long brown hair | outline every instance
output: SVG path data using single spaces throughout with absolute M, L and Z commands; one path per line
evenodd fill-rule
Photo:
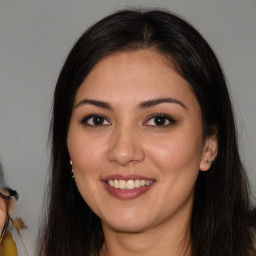
M 52 149 L 51 176 L 49 190 L 49 202 L 46 224 L 42 234 L 39 254 L 48 256 L 63 255 L 82 256 L 96 254 L 104 243 L 104 238 L 100 219 L 94 214 L 80 195 L 72 178 L 67 147 L 67 135 L 72 108 L 76 92 L 82 82 L 96 63 L 109 54 L 127 49 L 132 50 L 151 47 L 164 56 L 175 67 L 177 72 L 189 83 L 201 107 L 203 121 L 204 135 L 208 135 L 211 131 L 211 127 L 215 127 L 218 135 L 218 155 L 209 172 L 200 173 L 195 188 L 195 197 L 191 220 L 192 256 L 247 256 L 256 254 L 253 244 L 253 227 L 255 223 L 255 212 L 253 215 L 250 202 L 247 177 L 239 156 L 235 123 L 230 99 L 224 75 L 220 65 L 213 51 L 203 37 L 190 25 L 179 17 L 166 11 L 158 10 L 143 11 L 137 10 L 124 10 L 113 14 L 103 19 L 87 30 L 76 43 L 68 56 L 58 79 L 55 91 L 51 131 Z

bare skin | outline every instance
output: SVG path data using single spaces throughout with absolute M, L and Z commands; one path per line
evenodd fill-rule
M 68 133 L 68 149 L 73 165 L 75 181 L 82 196 L 91 209 L 101 218 L 105 241 L 100 255 L 117 256 L 123 255 L 128 256 L 156 256 L 191 256 L 189 229 L 189 223 L 192 209 L 195 183 L 200 170 L 207 171 L 210 167 L 206 160 L 213 161 L 217 153 L 217 141 L 216 136 L 203 137 L 201 110 L 189 84 L 174 70 L 164 62 L 163 57 L 153 50 L 147 49 L 128 52 L 122 52 L 111 55 L 100 61 L 89 74 L 79 88 L 76 95 Z M 120 193 L 119 188 L 110 187 L 112 177 L 116 177 L 117 182 L 133 175 L 142 177 L 153 182 L 151 186 L 144 194 L 131 198 L 124 198 L 125 191 Z
M 111 230 L 103 224 L 104 233 L 106 240 L 100 252 L 100 256 L 115 256 L 119 255 L 134 256 L 147 255 L 151 256 L 156 255 L 164 255 L 177 256 L 175 255 L 190 256 L 190 247 L 189 228 L 188 230 L 189 223 L 189 219 L 187 219 L 188 213 L 187 216 L 183 216 L 184 219 L 178 217 L 176 223 L 173 219 L 172 223 L 164 222 L 160 225 L 154 229 L 150 229 L 139 233 L 120 233 L 120 232 Z M 190 205 L 187 210 L 189 211 Z
M 4 225 L 6 216 L 6 203 L 4 199 L 0 197 L 0 231 L 1 231 Z M 10 205 L 9 214 L 11 214 L 14 208 L 15 202 L 14 204 L 14 199 L 11 199 Z M 4 191 L 0 191 L 2 193 L 6 195 L 7 195 L 9 194 Z
M 4 225 L 6 214 L 6 209 L 4 200 L 1 198 L 0 199 L 0 231 L 1 231 Z

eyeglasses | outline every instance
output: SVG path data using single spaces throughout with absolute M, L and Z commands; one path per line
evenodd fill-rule
M 19 228 L 15 221 L 10 217 L 9 213 L 10 203 L 13 198 L 15 198 L 17 201 L 19 196 L 17 192 L 9 188 L 7 188 L 3 189 L 9 192 L 9 194 L 8 196 L 0 192 L 0 198 L 4 199 L 6 208 L 6 216 L 3 229 L 2 230 L 0 237 L 0 245 L 1 245 L 4 239 L 6 233 L 7 227 L 8 229 L 9 222 L 11 222 L 18 234 L 18 235 L 20 238 L 26 251 L 27 255 L 29 255 L 23 240 L 21 236 Z
M 0 240 L 0 244 L 1 244 L 3 240 L 7 229 L 9 224 L 10 218 L 9 214 L 10 200 L 12 199 L 11 195 L 8 196 L 0 192 L 0 197 L 4 199 L 5 200 L 6 216 L 3 228 L 1 233 Z

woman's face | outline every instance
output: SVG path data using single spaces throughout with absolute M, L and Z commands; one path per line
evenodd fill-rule
M 73 165 L 75 181 L 80 192 L 85 201 L 100 218 L 104 225 L 116 230 L 127 232 L 137 232 L 153 228 L 159 225 L 190 216 L 192 206 L 194 188 L 199 170 L 208 170 L 207 159 L 211 160 L 211 146 L 213 140 L 209 138 L 203 139 L 202 122 L 200 107 L 188 83 L 169 66 L 165 63 L 163 57 L 152 50 L 138 50 L 113 54 L 100 61 L 89 74 L 79 88 L 76 95 L 67 140 L 68 148 Z

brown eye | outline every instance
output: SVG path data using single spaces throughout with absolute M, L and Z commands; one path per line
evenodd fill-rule
M 149 126 L 153 126 L 166 127 L 172 124 L 174 124 L 177 122 L 174 119 L 167 115 L 163 114 L 160 114 L 156 115 L 152 117 L 147 121 L 145 125 Z
M 104 118 L 100 117 L 101 116 L 97 116 L 92 118 L 91 117 L 93 125 L 103 125 L 104 123 Z
M 100 115 L 92 115 L 85 117 L 82 121 L 82 122 L 84 125 L 93 126 L 105 126 L 110 125 L 110 122 L 104 117 Z
M 166 125 L 166 123 L 170 122 L 165 118 L 161 117 L 157 117 L 153 119 L 154 124 L 157 125 Z

